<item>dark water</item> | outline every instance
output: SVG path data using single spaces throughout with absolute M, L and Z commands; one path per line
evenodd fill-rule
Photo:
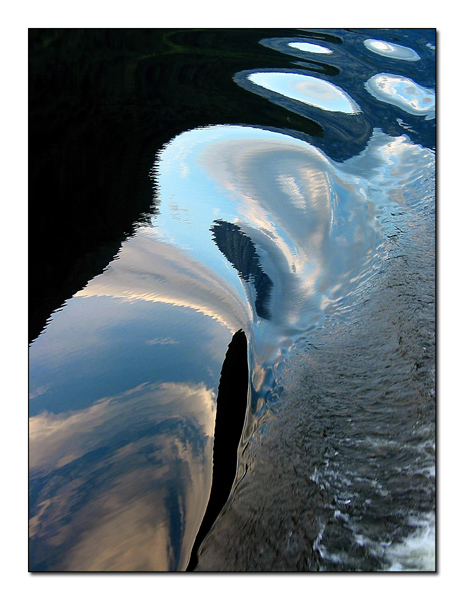
M 258 571 L 435 570 L 435 30 L 248 30 L 31 30 L 30 35 L 30 222 L 29 237 L 30 379 L 30 571 L 158 571 L 187 569 Z

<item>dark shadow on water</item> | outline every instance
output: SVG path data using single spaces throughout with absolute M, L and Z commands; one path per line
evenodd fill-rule
M 271 279 L 263 270 L 253 241 L 236 225 L 217 219 L 211 229 L 213 233 L 213 239 L 220 250 L 238 272 L 241 278 L 247 282 L 251 281 L 254 285 L 256 292 L 256 297 L 255 304 L 257 315 L 265 319 L 271 319 L 268 303 L 273 284 Z
M 214 436 L 213 459 L 213 469 L 211 493 L 204 517 L 194 543 L 187 571 L 193 571 L 197 565 L 198 557 L 198 549 L 227 501 L 236 475 L 237 459 L 237 451 L 243 428 L 247 406 L 248 384 L 247 342 L 245 332 L 240 330 L 234 334 L 228 348 L 222 369 L 218 392 L 216 419 Z

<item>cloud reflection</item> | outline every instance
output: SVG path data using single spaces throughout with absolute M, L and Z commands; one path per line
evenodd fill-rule
M 224 280 L 218 279 L 217 274 L 184 251 L 157 239 L 156 234 L 151 228 L 141 228 L 136 236 L 124 244 L 117 258 L 106 271 L 89 282 L 86 287 L 75 295 L 76 297 L 107 296 L 129 300 L 141 300 L 149 302 L 157 302 L 194 309 L 226 326 L 232 334 L 242 328 L 246 328 L 251 315 L 245 302 L 236 290 Z
M 248 74 L 248 79 L 257 86 L 279 94 L 286 97 L 320 109 L 332 112 L 339 112 L 349 114 L 357 114 L 361 112 L 360 108 L 357 104 L 344 90 L 325 80 L 307 75 L 289 72 L 265 71 L 267 72 L 257 72 Z
M 152 227 L 142 227 L 122 247 L 116 259 L 69 302 L 31 348 L 34 415 L 30 419 L 31 514 L 30 519 L 31 564 L 38 570 L 183 570 L 207 503 L 211 474 L 211 457 L 216 385 L 224 352 L 224 333 L 245 329 L 248 333 L 252 389 L 262 398 L 273 382 L 273 368 L 296 339 L 329 318 L 343 318 L 353 299 L 373 279 L 395 207 L 408 206 L 416 188 L 422 190 L 434 168 L 433 153 L 411 143 L 406 136 L 393 138 L 376 129 L 363 153 L 339 164 L 314 147 L 285 133 L 243 126 L 213 126 L 182 133 L 162 149 L 152 174 L 156 181 L 158 212 Z M 273 282 L 265 290 L 266 319 L 260 311 L 259 285 L 254 285 L 261 274 Z M 189 314 L 190 332 L 179 318 L 183 306 L 198 312 Z M 238 260 L 231 247 L 246 248 L 249 261 Z M 213 225 L 221 223 L 220 242 Z M 212 334 L 208 323 L 221 332 Z M 52 399 L 53 388 L 62 387 Z
M 435 92 L 416 83 L 413 80 L 403 76 L 381 73 L 372 77 L 366 82 L 365 86 L 368 92 L 377 99 L 397 107 L 412 115 L 423 116 L 428 120 L 435 118 Z
M 262 270 L 273 283 L 268 303 L 270 320 L 260 319 L 254 310 L 252 332 L 254 356 L 259 364 L 269 363 L 277 347 L 317 324 L 323 316 L 346 304 L 346 299 L 373 275 L 372 264 L 383 241 L 384 212 L 396 202 L 408 202 L 401 196 L 406 178 L 413 181 L 418 169 L 426 170 L 434 162 L 432 153 L 412 144 L 405 135 L 396 139 L 376 129 L 364 152 L 343 163 L 337 163 L 309 144 L 285 134 L 251 127 L 233 126 L 213 126 L 185 132 L 173 140 L 161 153 L 156 171 L 157 184 L 161 192 L 159 227 L 169 239 L 181 240 L 188 252 L 201 255 L 203 263 L 216 271 L 220 255 L 211 237 L 211 226 L 219 220 L 232 224 L 227 229 L 239 228 L 254 244 Z M 190 220 L 166 209 L 173 202 L 183 207 Z M 256 298 L 248 285 L 248 302 L 252 311 Z M 191 175 L 181 179 L 175 176 L 179 169 Z M 201 204 L 201 216 L 195 209 Z
M 287 45 L 292 48 L 303 51 L 304 52 L 308 52 L 318 54 L 332 54 L 333 51 L 326 47 L 318 45 L 313 43 L 305 42 L 291 42 Z
M 412 61 L 416 61 L 420 60 L 420 56 L 412 49 L 407 47 L 390 42 L 383 41 L 383 40 L 368 39 L 364 41 L 365 47 L 374 53 L 383 56 L 399 60 Z
M 166 382 L 162 384 L 143 385 L 114 397 L 102 399 L 87 409 L 59 415 L 43 413 L 30 419 L 30 463 L 32 487 L 39 487 L 37 502 L 30 520 L 30 539 L 37 552 L 55 562 L 54 568 L 68 570 L 166 570 L 184 567 L 206 503 L 211 474 L 205 455 L 211 460 L 216 394 L 202 384 L 174 383 Z M 178 530 L 177 551 L 172 542 L 173 527 Z M 45 473 L 47 483 L 40 487 Z

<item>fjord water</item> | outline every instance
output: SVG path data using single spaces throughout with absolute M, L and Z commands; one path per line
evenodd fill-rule
M 105 64 L 115 70 L 112 89 L 124 74 L 118 115 L 133 124 L 135 150 L 114 151 L 114 137 L 108 136 L 108 161 L 90 172 L 113 174 L 114 211 L 133 220 L 121 226 L 123 217 L 108 217 L 109 234 L 100 219 L 54 222 L 90 241 L 88 248 L 66 252 L 75 282 L 85 280 L 52 314 L 30 347 L 30 569 L 34 571 L 185 571 L 222 461 L 213 455 L 218 391 L 226 353 L 234 334 L 243 330 L 248 342 L 248 400 L 232 494 L 199 549 L 196 569 L 220 571 L 373 570 L 435 570 L 435 240 L 435 34 L 433 30 L 154 31 L 151 35 L 129 32 L 94 40 L 90 32 L 84 43 L 106 48 Z M 56 278 L 57 291 L 44 290 L 34 324 L 51 301 L 70 289 L 69 277 Z M 55 53 L 73 45 L 64 33 L 47 34 Z M 96 199 L 95 213 L 104 218 L 112 211 L 111 201 Z M 45 251 L 50 273 L 63 268 Z M 137 121 L 149 112 L 150 132 Z M 64 182 L 75 180 L 64 163 Z M 144 204 L 147 182 L 153 196 Z

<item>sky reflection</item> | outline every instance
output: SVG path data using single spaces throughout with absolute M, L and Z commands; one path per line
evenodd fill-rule
M 320 109 L 332 112 L 339 112 L 349 114 L 357 114 L 361 112 L 360 108 L 357 104 L 345 91 L 331 83 L 322 79 L 306 75 L 289 72 L 265 71 L 267 72 L 256 72 L 248 75 L 248 79 L 255 85 L 279 94 L 286 97 Z
M 32 496 L 36 496 L 30 521 L 31 554 L 37 563 L 45 562 L 59 570 L 166 570 L 182 568 L 186 561 L 207 500 L 210 480 L 210 469 L 204 459 L 205 453 L 211 456 L 215 409 L 215 392 L 201 384 L 182 384 L 166 382 L 161 384 L 144 384 L 117 396 L 103 398 L 88 408 L 63 414 L 42 413 L 30 419 L 30 462 Z M 176 540 L 171 539 L 176 528 L 180 531 Z
M 226 327 L 232 335 L 239 329 L 245 327 L 250 318 L 242 293 L 228 283 L 226 277 L 230 277 L 230 273 L 225 272 L 224 280 L 218 280 L 217 271 L 205 267 L 205 263 L 195 259 L 193 256 L 200 257 L 199 247 L 195 246 L 193 253 L 174 246 L 174 242 L 159 241 L 163 236 L 157 236 L 163 220 L 160 216 L 160 227 L 155 230 L 151 228 L 140 228 L 136 236 L 124 245 L 117 258 L 103 274 L 94 278 L 76 297 L 107 296 L 124 299 L 128 301 L 142 301 L 190 308 L 217 321 Z M 170 206 L 176 220 L 179 225 L 179 235 L 177 239 L 184 242 L 188 239 L 182 225 L 183 221 L 175 216 L 177 209 Z M 192 220 L 193 228 L 198 225 L 197 220 Z
M 362 154 L 338 164 L 316 148 L 287 134 L 252 127 L 214 126 L 188 131 L 176 137 L 160 151 L 151 175 L 155 183 L 157 211 L 150 226 L 145 226 L 123 244 L 115 260 L 58 311 L 30 349 L 30 554 L 31 570 L 183 570 L 208 501 L 217 387 L 227 346 L 236 330 L 244 329 L 248 336 L 251 391 L 254 396 L 251 419 L 256 417 L 273 382 L 274 370 L 298 337 L 321 325 L 325 318 L 342 318 L 353 300 L 372 279 L 391 224 L 392 208 L 409 204 L 406 190 L 422 185 L 424 175 L 433 168 L 433 153 L 402 137 L 394 138 L 376 130 Z
M 395 43 L 372 39 L 364 40 L 364 46 L 374 53 L 383 56 L 399 60 L 412 61 L 416 61 L 420 60 L 420 56 L 412 49 Z
M 155 254 L 163 244 L 156 242 L 147 256 L 147 238 L 141 235 L 128 242 L 110 268 L 69 301 L 30 348 L 30 557 L 32 570 L 183 570 L 188 562 L 189 553 L 206 506 L 211 478 L 212 441 L 217 387 L 224 358 L 233 328 L 240 324 L 240 302 L 228 296 L 225 281 L 222 286 L 204 269 L 201 273 L 178 252 Z M 191 292 L 189 299 L 174 294 L 176 284 Z M 238 316 L 228 316 L 227 307 L 239 308 Z M 164 278 L 173 280 L 163 287 Z M 136 270 L 149 258 L 143 269 Z
M 369 93 L 379 100 L 395 106 L 412 115 L 423 116 L 428 120 L 435 118 L 435 93 L 433 90 L 423 87 L 406 77 L 391 74 L 381 73 L 372 77 L 366 82 L 365 87 Z
M 154 223 L 159 234 L 184 248 L 186 253 L 201 259 L 201 263 L 220 275 L 241 295 L 240 288 L 245 291 L 253 323 L 250 332 L 253 339 L 253 358 L 257 365 L 272 365 L 288 340 L 316 325 L 327 311 L 332 311 L 348 297 L 371 272 L 369 268 L 382 241 L 381 216 L 390 202 L 403 202 L 393 183 L 417 170 L 410 165 L 412 155 L 422 166 L 431 162 L 429 151 L 420 150 L 405 137 L 393 138 L 376 130 L 365 151 L 342 164 L 334 162 L 313 146 L 285 134 L 250 127 L 234 126 L 214 126 L 186 132 L 177 137 L 161 151 L 154 174 L 160 194 L 159 215 Z M 230 242 L 244 236 L 252 242 L 259 258 L 260 267 L 272 283 L 268 307 L 270 317 L 264 318 L 256 312 L 256 291 L 251 281 L 247 281 L 230 265 L 239 261 L 228 260 L 215 244 L 213 232 L 219 220 L 225 226 L 230 222 Z M 379 192 L 385 180 L 392 182 L 388 190 Z
M 317 44 L 306 42 L 291 42 L 287 45 L 292 48 L 303 51 L 304 52 L 308 52 L 318 54 L 331 54 L 334 52 L 326 47 Z

